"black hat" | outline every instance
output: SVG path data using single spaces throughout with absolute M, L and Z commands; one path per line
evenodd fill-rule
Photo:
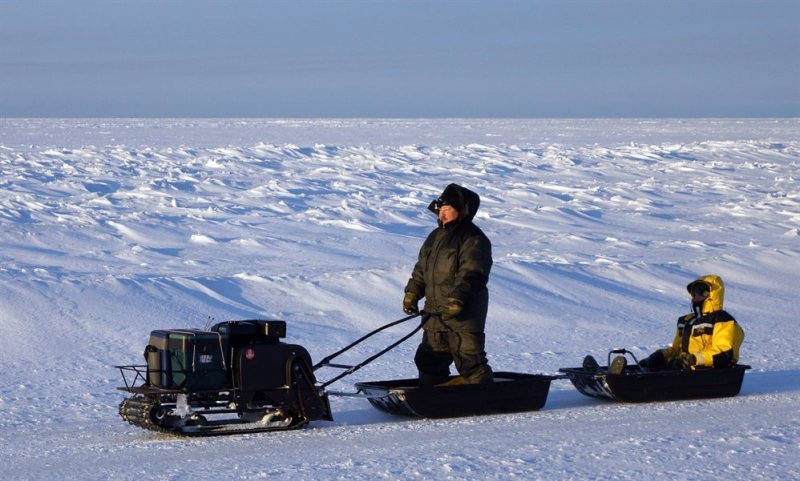
M 463 207 L 463 203 L 462 198 L 458 191 L 458 186 L 454 184 L 449 184 L 444 190 L 440 196 L 432 203 L 436 211 L 443 206 L 448 204 L 460 212 Z
M 432 212 L 438 214 L 439 209 L 444 205 L 449 205 L 458 211 L 461 218 L 467 220 L 472 220 L 480 205 L 480 199 L 478 194 L 455 183 L 450 183 L 444 190 L 440 196 L 429 204 L 428 209 Z
M 448 205 L 459 211 L 461 210 L 461 206 L 460 199 L 457 198 L 457 196 L 449 195 L 442 195 L 433 202 L 434 209 L 438 211 L 442 206 Z

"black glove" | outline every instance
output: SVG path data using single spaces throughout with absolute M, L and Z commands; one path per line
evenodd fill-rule
M 666 363 L 662 350 L 657 350 L 646 358 L 639 361 L 639 366 L 645 368 L 653 369 L 657 369 L 665 367 Z
M 690 370 L 696 363 L 696 358 L 693 354 L 687 353 L 682 352 L 679 357 L 680 367 L 683 370 Z
M 452 319 L 456 317 L 460 314 L 463 309 L 463 302 L 456 298 L 448 298 L 448 302 L 445 308 L 442 313 L 442 317 L 445 319 Z
M 419 299 L 413 292 L 406 292 L 403 301 L 403 312 L 409 315 L 414 315 L 419 313 L 418 303 Z

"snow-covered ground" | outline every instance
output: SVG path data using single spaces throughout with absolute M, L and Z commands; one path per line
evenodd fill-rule
M 1 119 L 0 126 L 0 442 L 4 479 L 171 479 L 481 479 L 672 479 L 800 479 L 800 307 L 800 120 L 257 120 L 86 120 Z M 476 222 L 494 242 L 487 352 L 494 369 L 543 373 L 578 365 L 587 352 L 603 359 L 610 348 L 625 347 L 642 356 L 672 340 L 675 318 L 689 310 L 684 285 L 700 274 L 719 273 L 727 283 L 726 307 L 747 330 L 741 361 L 751 365 L 739 397 L 637 405 L 602 402 L 580 395 L 567 380 L 554 381 L 544 409 L 530 413 L 441 420 L 400 419 L 375 410 L 362 398 L 332 397 L 335 422 L 315 422 L 299 431 L 186 440 L 143 431 L 124 423 L 117 413 L 121 380 L 113 365 L 138 363 L 151 329 L 204 326 L 208 319 L 281 318 L 288 322 L 288 340 L 304 345 L 317 360 L 384 323 L 400 318 L 403 288 L 423 238 L 436 223 L 425 206 L 451 181 L 480 192 L 483 203 Z M 330 387 L 351 392 L 353 382 L 414 376 L 415 339 Z M 404 325 L 356 350 L 352 360 L 361 359 L 411 329 Z M 338 374 L 321 370 L 321 380 Z

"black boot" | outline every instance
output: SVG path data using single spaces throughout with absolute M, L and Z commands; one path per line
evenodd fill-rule
M 587 355 L 583 361 L 583 369 L 590 372 L 601 372 L 599 365 L 593 356 Z

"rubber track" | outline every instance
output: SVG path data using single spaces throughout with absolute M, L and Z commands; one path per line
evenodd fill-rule
M 294 430 L 300 428 L 307 424 L 308 420 L 301 416 L 293 416 L 291 425 L 283 426 L 262 426 L 244 423 L 242 428 L 237 428 L 237 423 L 219 424 L 212 426 L 200 426 L 196 425 L 184 426 L 165 426 L 154 423 L 150 413 L 159 406 L 158 402 L 141 395 L 136 395 L 122 400 L 119 406 L 119 413 L 122 418 L 133 426 L 156 432 L 176 435 L 198 437 L 253 433 Z

